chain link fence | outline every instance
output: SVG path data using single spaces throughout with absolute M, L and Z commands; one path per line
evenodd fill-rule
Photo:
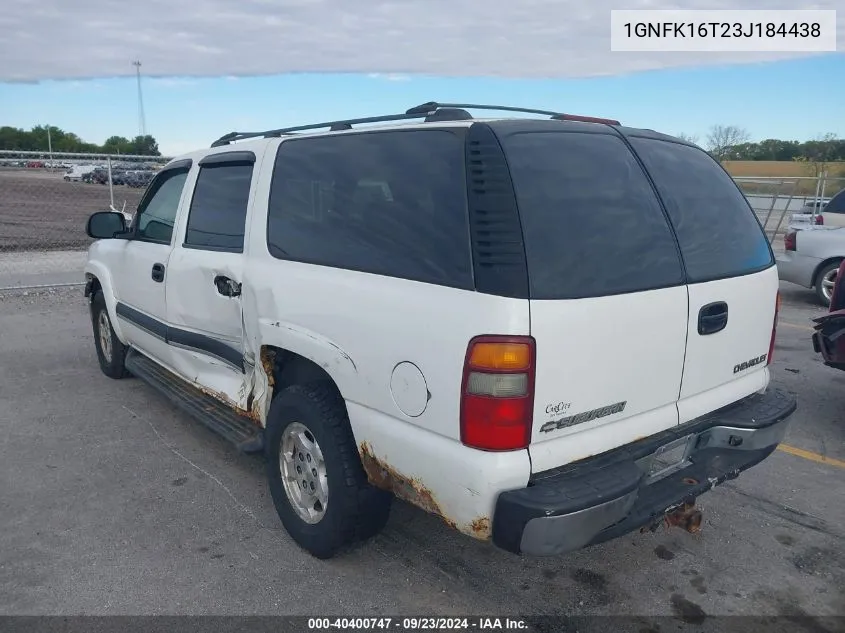
M 92 240 L 85 234 L 86 221 L 91 213 L 111 209 L 134 213 L 149 180 L 170 158 L 164 157 L 10 151 L 0 151 L 0 288 L 79 282 L 86 252 Z
M 49 270 L 60 271 L 76 280 L 85 260 L 85 252 L 92 241 L 85 234 L 85 222 L 92 212 L 112 209 L 133 215 L 149 180 L 171 157 L 0 151 L 0 288 L 33 282 Z M 774 247 L 778 248 L 786 231 L 796 221 L 795 214 L 799 214 L 802 222 L 812 221 L 821 204 L 845 187 L 845 178 L 817 177 L 738 177 L 734 179 L 749 201 Z

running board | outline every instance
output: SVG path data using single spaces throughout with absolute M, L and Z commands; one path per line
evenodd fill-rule
M 134 349 L 129 349 L 125 361 L 125 367 L 130 373 L 158 391 L 184 412 L 188 414 L 208 428 L 234 444 L 242 453 L 255 453 L 264 451 L 263 430 L 252 419 L 240 414 L 217 399 L 203 392 Z

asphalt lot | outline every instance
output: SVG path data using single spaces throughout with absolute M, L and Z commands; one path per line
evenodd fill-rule
M 258 458 L 240 456 L 229 445 L 175 410 L 138 380 L 111 381 L 100 373 L 96 362 L 87 311 L 80 287 L 0 292 L 0 577 L 0 614 L 298 614 L 302 615 L 451 614 L 626 614 L 676 617 L 672 624 L 696 626 L 712 615 L 845 615 L 845 373 L 823 367 L 811 350 L 809 319 L 820 312 L 810 292 L 783 283 L 784 301 L 773 368 L 774 382 L 798 393 L 799 403 L 786 444 L 799 451 L 780 450 L 762 464 L 702 497 L 703 532 L 694 536 L 677 529 L 634 535 L 555 559 L 519 558 L 450 531 L 440 520 L 397 502 L 387 529 L 379 537 L 332 561 L 316 561 L 297 548 L 285 533 L 273 509 Z M 825 633 L 827 625 L 811 624 L 805 629 Z

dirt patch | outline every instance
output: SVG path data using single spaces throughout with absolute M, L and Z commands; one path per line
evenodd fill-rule
M 85 249 L 93 242 L 85 233 L 86 220 L 93 212 L 109 210 L 110 202 L 109 189 L 107 185 L 66 182 L 62 179 L 63 173 L 30 173 L 25 170 L 0 170 L 0 252 L 5 252 Z M 125 200 L 127 212 L 134 213 L 144 190 L 122 186 L 114 186 L 115 208 L 121 209 Z

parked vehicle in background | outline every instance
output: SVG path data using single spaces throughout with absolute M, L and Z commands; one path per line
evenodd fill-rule
M 95 167 L 88 165 L 77 165 L 72 167 L 64 174 L 63 179 L 70 182 L 80 182 L 88 174 L 94 171 Z
M 101 168 L 94 170 L 92 178 L 92 183 L 97 184 L 104 185 L 108 184 L 109 178 L 108 168 Z
M 845 188 L 827 201 L 813 201 L 806 203 L 800 211 L 791 215 L 790 223 L 797 225 L 810 224 L 814 225 L 838 227 L 845 227 Z
M 835 283 L 828 314 L 814 319 L 815 325 L 812 339 L 815 352 L 821 354 L 825 365 L 845 371 L 845 259 L 839 268 Z
M 177 157 L 154 177 L 129 227 L 120 213 L 95 213 L 86 231 L 94 239 L 85 268 L 96 354 L 102 372 L 112 378 L 137 377 L 246 452 L 263 452 L 270 496 L 290 537 L 316 557 L 325 558 L 385 527 L 393 494 L 441 518 L 454 529 L 514 553 L 552 556 L 667 522 L 696 532 L 702 520 L 693 500 L 769 457 L 783 438 L 797 400 L 769 383 L 779 302 L 777 269 L 769 242 L 745 197 L 719 163 L 697 146 L 657 132 L 621 126 L 617 121 L 514 108 L 544 118 L 473 118 L 468 109 L 500 110 L 504 107 L 427 103 L 395 115 L 344 121 L 223 137 L 209 147 Z
M 125 180 L 126 185 L 133 188 L 142 188 L 147 186 L 154 176 L 154 172 L 146 170 L 135 170 L 127 172 Z
M 845 228 L 808 225 L 801 228 L 792 225 L 784 237 L 784 253 L 776 255 L 779 279 L 793 283 L 815 290 L 819 304 L 829 306 L 840 263 L 845 259 Z
M 112 184 L 116 186 L 123 185 L 127 184 L 127 176 L 128 172 L 124 169 L 117 169 L 113 168 L 111 174 Z M 108 174 L 106 174 L 107 178 L 108 180 Z

